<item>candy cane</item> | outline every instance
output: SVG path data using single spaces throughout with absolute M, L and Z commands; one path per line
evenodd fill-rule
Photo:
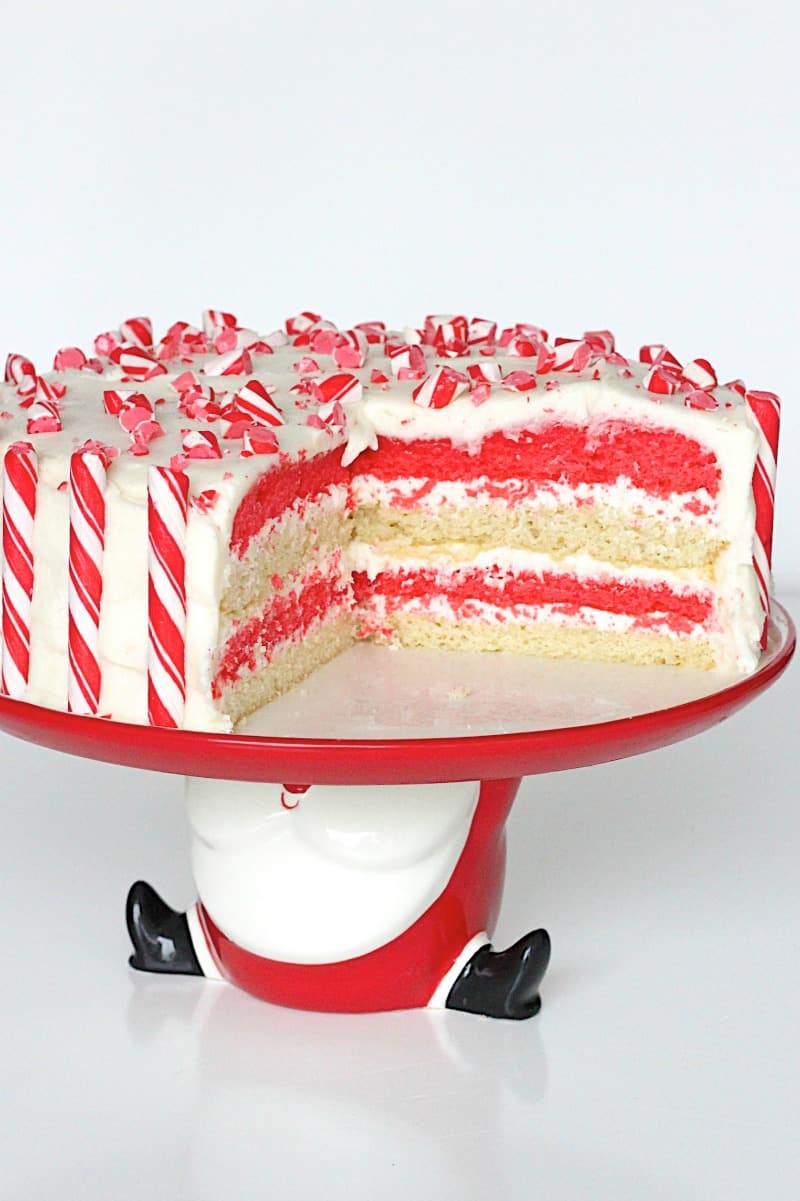
M 149 549 L 148 616 L 148 720 L 151 725 L 178 728 L 182 726 L 185 701 L 185 642 L 186 620 L 185 563 L 186 528 L 188 511 L 189 479 L 187 473 L 163 467 L 151 467 L 148 473 L 148 527 Z
M 38 476 L 36 452 L 29 442 L 16 442 L 8 448 L 4 457 L 3 504 L 2 633 L 2 675 L 0 686 L 5 694 L 18 699 L 24 694 L 29 679 L 31 606 L 34 577 L 33 530 L 36 508 L 36 492 Z
M 756 513 L 753 564 L 757 578 L 760 596 L 765 615 L 765 621 L 762 633 L 762 647 L 766 645 L 767 627 L 770 608 L 771 562 L 778 441 L 780 421 L 780 399 L 772 393 L 759 391 L 747 391 L 746 402 L 758 425 L 759 433 L 759 444 L 752 484 Z
M 68 707 L 71 712 L 92 716 L 98 712 L 101 678 L 99 655 L 99 624 L 103 582 L 103 559 L 105 539 L 105 499 L 107 460 L 101 449 L 93 446 L 79 449 L 72 454 L 70 465 L 70 508 L 68 610 Z

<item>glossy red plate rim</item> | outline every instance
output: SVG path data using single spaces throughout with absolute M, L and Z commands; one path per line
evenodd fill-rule
M 80 716 L 0 696 L 0 729 L 17 737 L 56 750 L 101 761 L 167 773 L 233 780 L 315 784 L 390 784 L 512 778 L 612 761 L 668 745 L 712 727 L 757 697 L 784 672 L 796 648 L 796 632 L 791 616 L 775 602 L 768 648 L 756 672 L 708 695 L 667 708 L 591 724 L 544 730 L 420 739 L 319 739 L 171 730 Z

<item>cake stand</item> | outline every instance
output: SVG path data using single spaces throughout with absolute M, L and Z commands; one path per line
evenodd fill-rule
M 503 952 L 492 949 L 489 939 L 499 911 L 505 863 L 505 823 L 522 777 L 617 760 L 674 743 L 714 726 L 757 697 L 785 670 L 795 649 L 796 633 L 788 612 L 775 603 L 762 658 L 755 672 L 745 678 L 679 669 L 615 666 L 357 645 L 231 733 L 176 731 L 84 717 L 0 697 L 0 729 L 26 740 L 86 758 L 185 776 L 198 902 L 184 914 L 172 911 L 146 883 L 135 883 L 127 899 L 134 968 L 225 979 L 271 1002 L 303 1008 L 350 1012 L 434 1006 L 516 1019 L 539 1010 L 539 985 L 549 960 L 549 938 L 536 930 Z

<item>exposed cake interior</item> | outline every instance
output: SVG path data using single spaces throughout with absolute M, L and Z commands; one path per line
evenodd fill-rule
M 353 595 L 345 552 L 351 538 L 351 498 L 348 472 L 341 465 L 341 448 L 285 465 L 262 476 L 240 504 L 233 523 L 226 587 L 220 603 L 220 641 L 211 692 L 228 716 L 235 721 L 284 692 L 349 645 L 354 635 Z
M 359 637 L 414 646 L 710 667 L 718 661 L 723 618 L 715 575 L 726 546 L 715 518 L 721 471 L 713 453 L 683 432 L 606 419 L 581 426 L 555 421 L 535 429 L 492 433 L 476 447 L 458 447 L 445 438 L 411 442 L 385 437 L 343 469 L 339 450 L 265 474 L 244 499 L 234 519 L 228 585 L 222 601 L 222 630 L 213 691 L 233 721 L 288 689 Z

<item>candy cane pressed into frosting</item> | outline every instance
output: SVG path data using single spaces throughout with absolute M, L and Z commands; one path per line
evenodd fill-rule
M 149 549 L 148 612 L 148 720 L 151 725 L 178 728 L 182 726 L 185 701 L 185 636 L 186 622 L 185 549 L 189 488 L 189 480 L 186 472 L 155 466 L 148 471 L 148 527 Z
M 36 508 L 36 493 L 38 472 L 36 452 L 29 442 L 16 442 L 7 449 L 4 458 L 2 514 L 3 518 L 2 544 L 3 548 L 2 591 L 2 674 L 0 685 L 2 692 L 14 698 L 20 698 L 25 692 L 29 677 L 31 606 L 34 578 L 33 531 Z
M 68 707 L 71 712 L 92 716 L 98 713 L 101 679 L 99 652 L 99 624 L 103 582 L 103 560 L 105 540 L 105 496 L 108 459 L 101 446 L 84 446 L 72 454 L 70 465 L 70 512 L 68 614 Z
M 771 579 L 771 561 L 778 440 L 780 421 L 780 399 L 772 393 L 760 391 L 747 391 L 746 401 L 759 426 L 759 444 L 752 484 L 756 515 L 756 535 L 754 545 L 753 563 L 757 578 L 762 605 L 767 620 L 769 616 L 769 602 Z M 762 647 L 766 644 L 767 623 L 766 619 L 762 636 Z

